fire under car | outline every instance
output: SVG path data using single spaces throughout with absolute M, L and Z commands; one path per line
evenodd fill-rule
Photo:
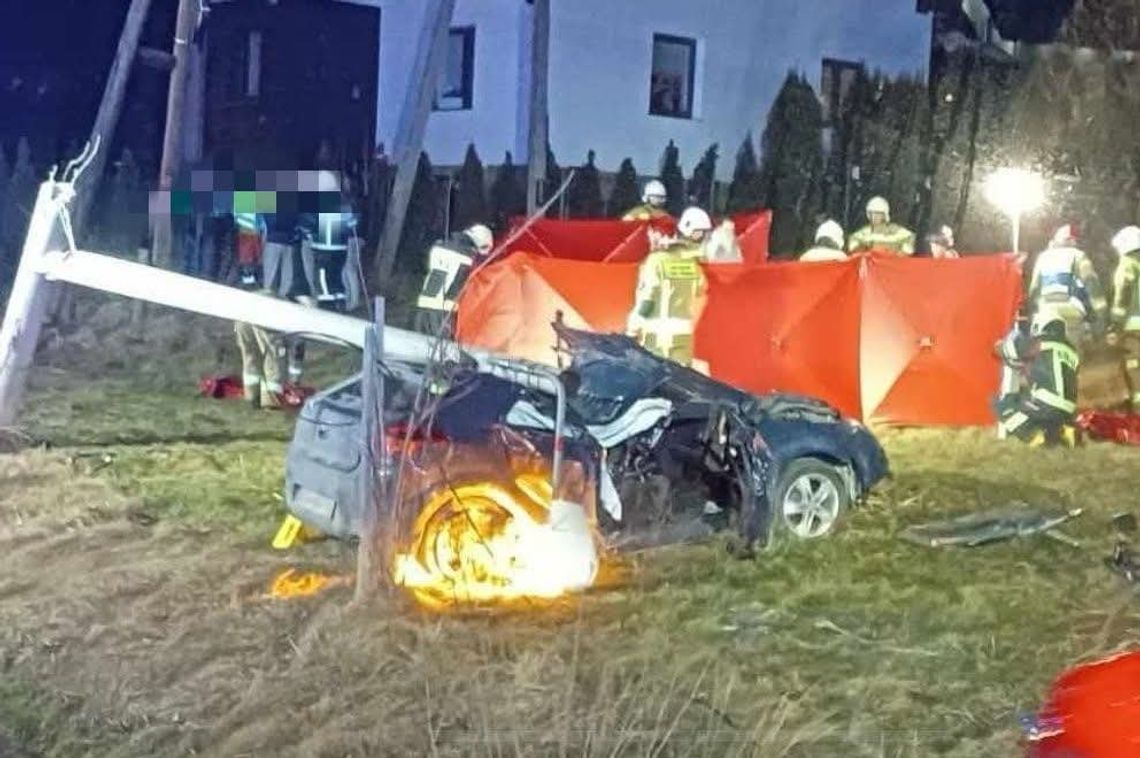
M 555 371 L 522 361 L 503 361 L 512 371 L 491 373 L 472 366 L 449 366 L 446 387 L 429 399 L 430 413 L 412 413 L 427 381 L 422 366 L 386 363 L 383 420 L 387 451 L 378 475 L 390 483 L 389 500 L 415 496 L 417 503 L 397 525 L 407 533 L 437 491 L 458 492 L 477 482 L 504 481 L 515 499 L 541 508 L 552 496 L 536 493 L 535 475 L 521 485 L 515 458 L 529 459 L 531 473 L 557 449 L 573 469 L 574 495 L 612 549 L 634 549 L 701 538 L 734 527 L 746 548 L 765 544 L 774 530 L 809 540 L 831 533 L 843 513 L 889 473 L 884 449 L 867 429 L 819 400 L 781 393 L 752 395 L 655 356 L 624 336 L 580 332 L 555 323 L 560 351 L 569 364 L 556 374 L 564 391 L 555 396 L 526 379 L 530 374 Z M 285 501 L 289 510 L 303 522 L 337 538 L 358 536 L 363 512 L 361 492 L 361 383 L 359 374 L 309 398 L 300 413 L 287 458 Z M 413 460 L 414 476 L 394 491 L 396 461 Z M 407 431 L 414 416 L 420 416 L 412 434 Z M 430 449 L 429 463 L 415 462 Z

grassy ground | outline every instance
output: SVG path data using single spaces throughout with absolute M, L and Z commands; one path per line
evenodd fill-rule
M 194 381 L 234 357 L 211 347 L 226 330 L 194 323 L 189 339 L 177 328 L 110 351 L 103 340 L 61 340 L 36 376 L 25 430 L 50 447 L 0 457 L 0 546 L 7 568 L 0 581 L 0 740 L 46 755 L 672 755 L 843 756 L 1009 755 L 1018 752 L 1017 716 L 1036 707 L 1054 675 L 1074 663 L 1138 644 L 1140 605 L 1099 562 L 1111 547 L 1110 514 L 1140 507 L 1133 449 L 1096 445 L 1073 452 L 1033 452 L 974 431 L 912 431 L 883 433 L 896 475 L 831 538 L 811 543 L 781 542 L 754 563 L 729 559 L 721 544 L 656 551 L 610 563 L 599 587 L 582 597 L 500 613 L 434 616 L 419 611 L 398 595 L 352 609 L 346 587 L 303 600 L 277 601 L 263 597 L 271 578 L 287 565 L 348 574 L 354 568 L 352 551 L 335 543 L 316 543 L 282 554 L 267 548 L 277 521 L 287 418 L 194 397 Z M 906 524 L 1014 502 L 1088 510 L 1069 530 L 1081 548 L 1039 538 L 971 550 L 925 550 L 897 539 Z

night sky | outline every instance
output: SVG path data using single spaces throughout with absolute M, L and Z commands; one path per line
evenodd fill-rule
M 85 139 L 94 117 L 130 0 L 0 0 L 0 144 L 12 159 L 17 139 L 24 135 L 30 139 L 36 164 L 46 165 L 58 159 L 71 143 Z M 161 119 L 165 102 L 163 91 L 166 75 L 156 71 L 137 68 L 127 92 L 127 101 L 113 153 L 121 152 L 122 139 L 141 146 L 140 152 L 157 152 L 161 138 Z M 170 47 L 177 3 L 170 0 L 153 0 L 141 44 L 166 49 Z M 141 155 L 142 160 L 153 160 L 155 156 Z

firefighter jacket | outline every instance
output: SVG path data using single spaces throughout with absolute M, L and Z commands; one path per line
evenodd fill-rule
M 899 255 L 910 256 L 915 253 L 915 234 L 907 228 L 895 223 L 887 223 L 877 227 L 865 226 L 850 235 L 848 242 L 848 250 L 853 253 L 870 251 L 875 250 L 893 252 Z
M 1039 404 L 1066 414 L 1073 414 L 1077 411 L 1078 391 L 1077 380 L 1080 362 L 1078 351 L 1066 341 L 1050 339 L 1040 339 L 1035 342 L 1028 368 L 1029 397 Z
M 253 289 L 258 287 L 261 281 L 260 271 L 266 228 L 264 219 L 257 213 L 235 211 L 233 215 L 236 232 L 235 238 L 240 287 L 247 289 Z
M 357 235 L 357 216 L 347 207 L 340 211 L 303 214 L 298 222 L 301 236 L 301 262 L 313 296 L 320 307 L 335 310 L 354 310 L 363 302 L 363 290 L 361 280 L 360 241 Z
M 1051 247 L 1042 252 L 1038 257 L 1033 269 L 1029 290 L 1029 300 L 1040 307 L 1044 305 L 1061 310 L 1071 310 L 1085 318 L 1103 319 L 1107 308 L 1107 303 L 1098 277 L 1090 261 L 1083 251 L 1073 247 Z
M 692 243 L 681 243 L 664 250 L 651 253 L 640 265 L 634 307 L 627 321 L 628 331 L 657 336 L 659 342 L 667 342 L 669 337 L 692 334 L 694 313 L 698 299 L 704 295 L 705 279 L 700 264 L 702 253 L 700 245 Z
M 1126 332 L 1140 333 L 1140 251 L 1136 251 L 1120 257 L 1114 276 L 1114 294 L 1111 314 L 1114 325 Z
M 815 262 L 838 261 L 847 260 L 847 255 L 841 250 L 823 246 L 817 246 L 808 250 L 799 257 L 800 262 Z
M 648 203 L 643 203 L 632 208 L 623 215 L 622 220 L 627 222 L 638 221 L 648 221 L 660 219 L 671 218 L 667 210 L 661 207 L 654 206 Z
M 455 312 L 459 296 L 476 262 L 476 251 L 474 245 L 465 234 L 459 233 L 446 242 L 440 242 L 433 246 L 429 252 L 428 271 L 425 277 L 417 303 L 418 308 L 447 313 Z

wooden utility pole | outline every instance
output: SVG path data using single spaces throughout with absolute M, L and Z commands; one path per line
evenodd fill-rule
M 182 161 L 184 117 L 186 94 L 186 85 L 190 68 L 190 48 L 201 8 L 199 0 L 180 0 L 172 52 L 174 62 L 170 77 L 162 157 L 159 178 L 159 191 L 169 192 L 173 186 L 175 173 L 179 170 Z M 170 214 L 165 211 L 156 218 L 152 243 L 154 263 L 166 269 L 173 265 L 172 246 L 172 228 Z
M 136 56 L 143 27 L 152 0 L 132 0 L 128 10 L 115 55 L 107 80 L 91 134 L 92 145 L 98 142 L 99 147 L 88 169 L 78 179 L 73 211 L 74 230 L 77 235 L 82 233 L 105 171 L 107 157 L 119 118 L 130 73 Z
M 546 176 L 547 168 L 548 121 L 548 78 L 550 23 L 550 0 L 533 0 L 533 28 L 532 45 L 528 156 L 527 213 L 532 216 L 540 204 L 539 189 Z
M 393 154 L 396 173 L 386 212 L 385 221 L 376 256 L 375 272 L 378 284 L 382 287 L 388 282 L 392 272 L 416 175 L 424 137 L 436 90 L 456 0 L 424 0 L 426 8 L 415 60 L 410 70 L 405 100 L 402 107 L 393 146 Z

